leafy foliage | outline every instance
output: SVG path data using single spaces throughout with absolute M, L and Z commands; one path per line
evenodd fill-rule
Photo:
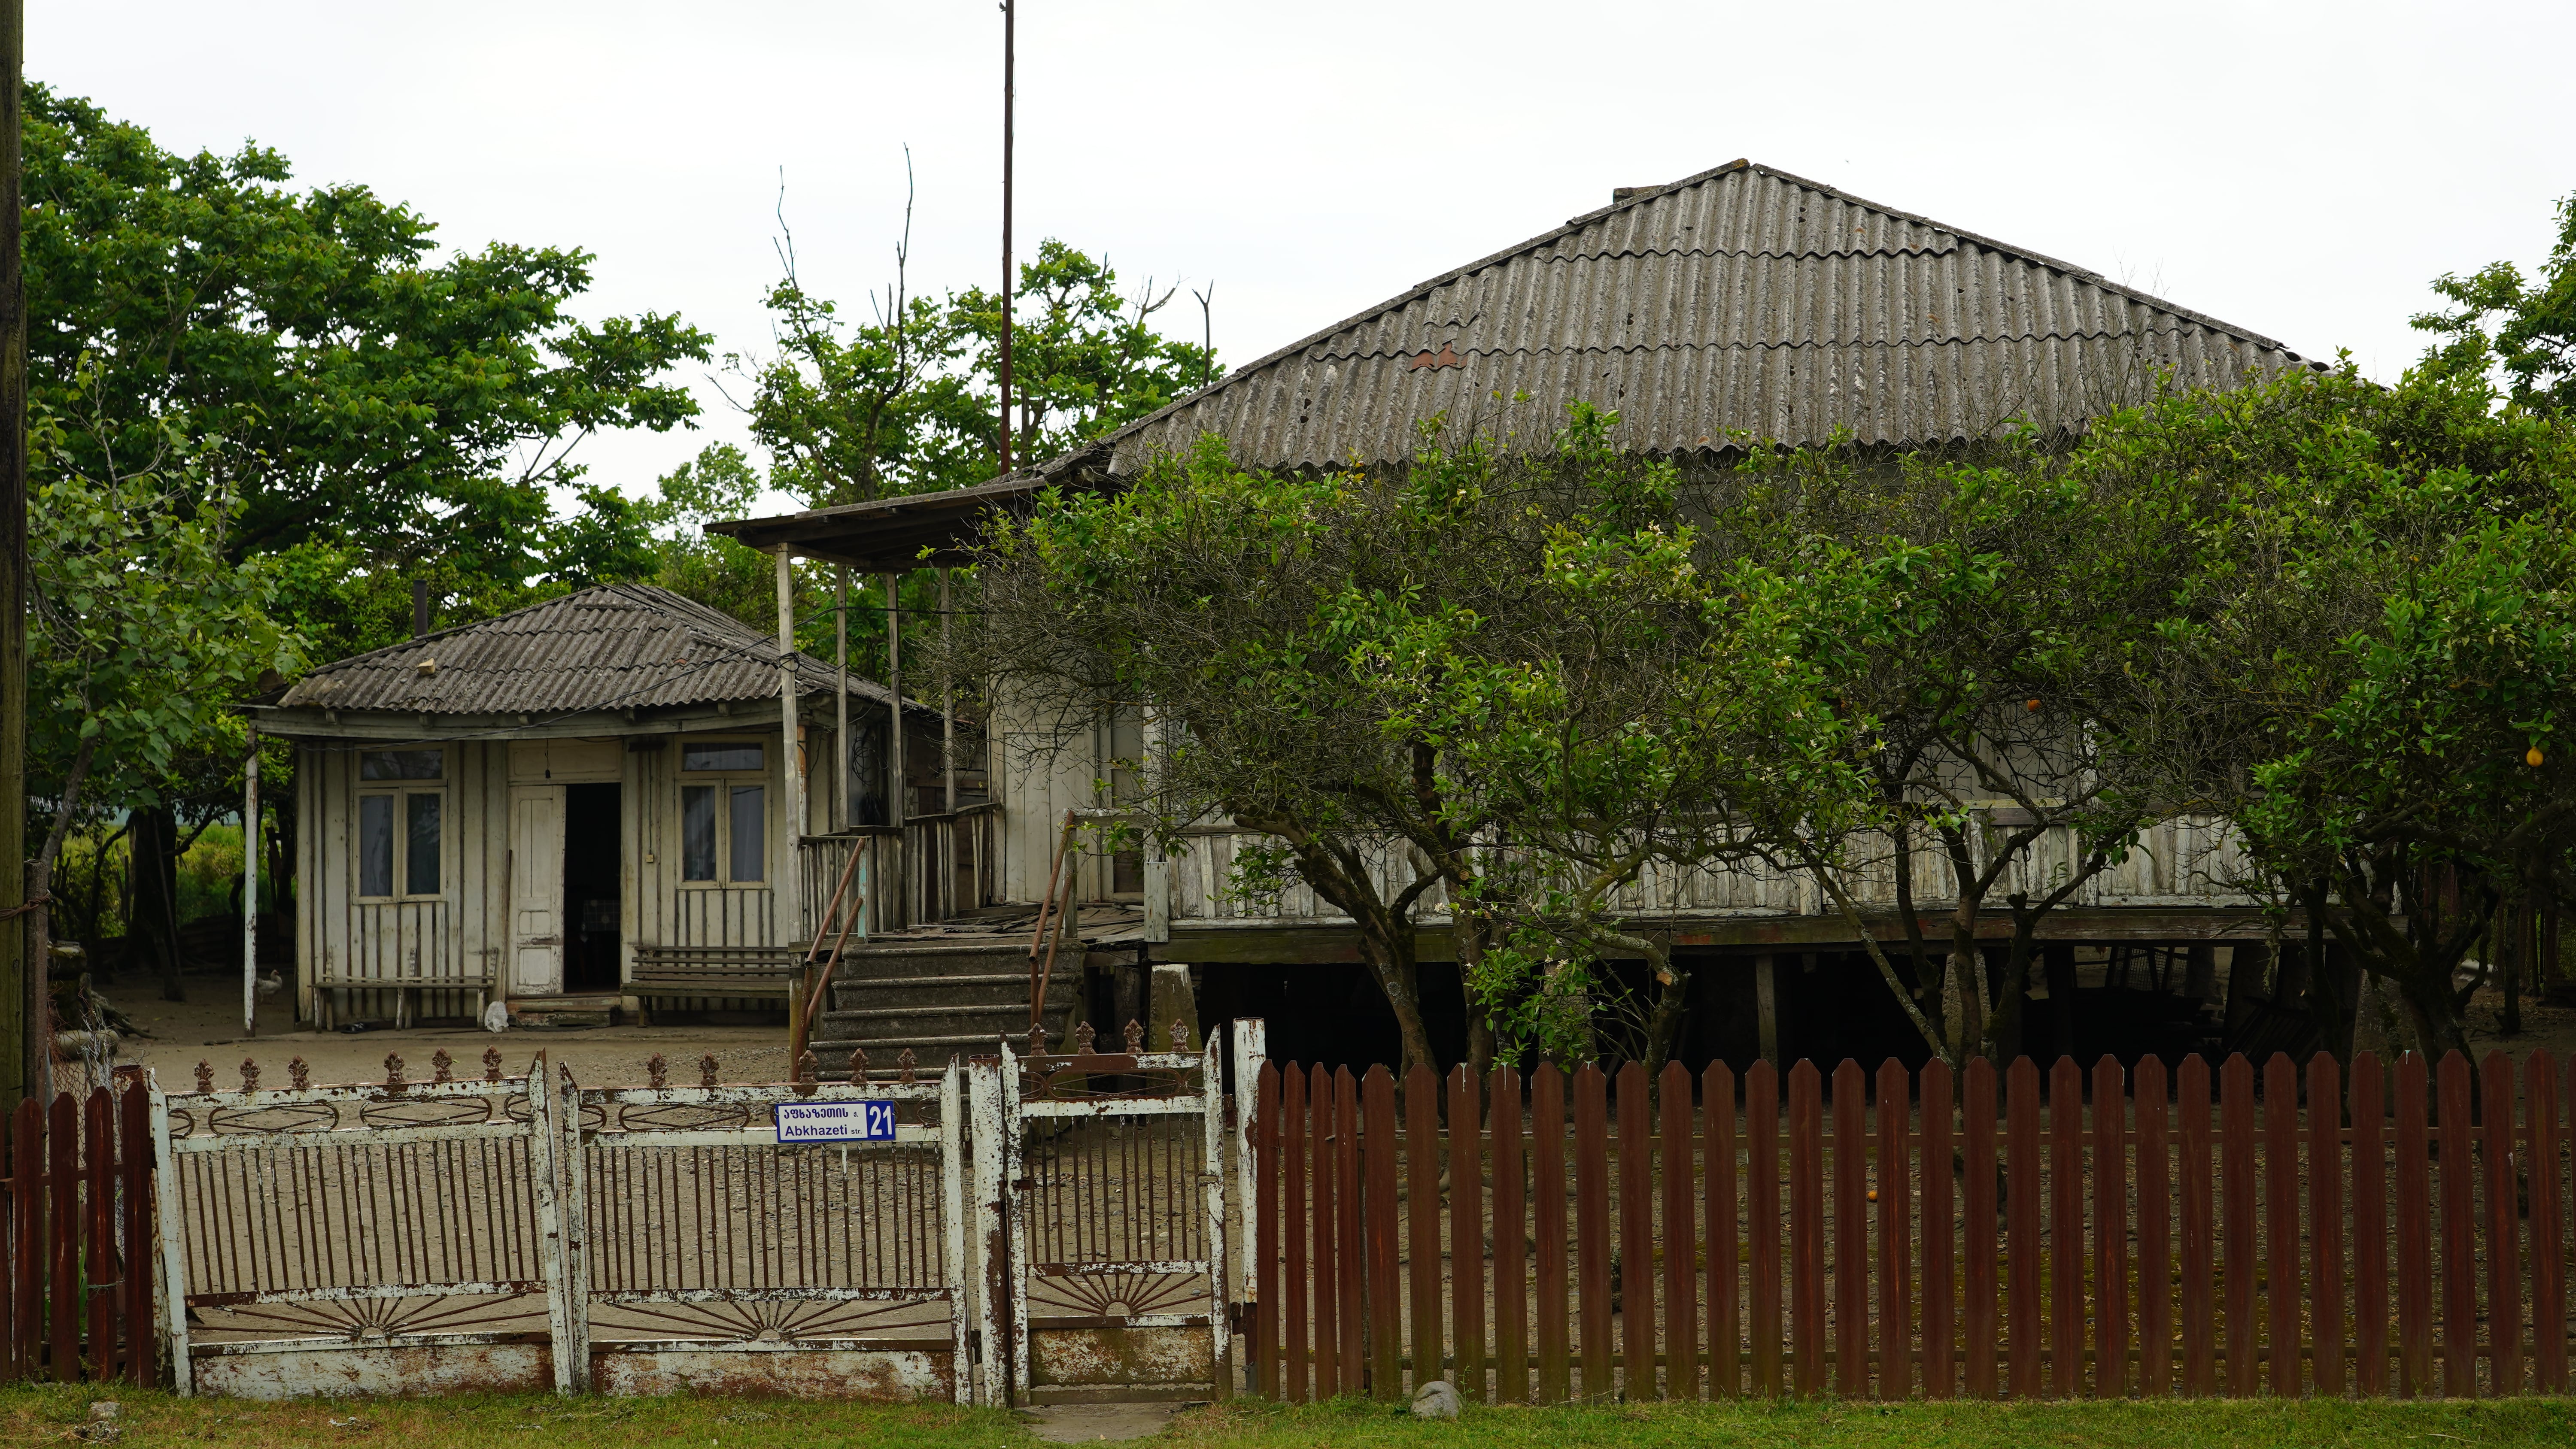
M 2511 381 L 2511 400 L 2527 408 L 2576 409 L 2576 192 L 2556 204 L 2558 232 L 2540 278 L 2527 283 L 2513 262 L 2494 262 L 2465 278 L 2448 273 L 2433 284 L 2436 292 L 2453 304 L 2450 309 L 2423 313 L 2411 319 L 2414 327 L 2450 338 L 2427 353 L 2429 370 L 2481 378 L 2493 367 Z

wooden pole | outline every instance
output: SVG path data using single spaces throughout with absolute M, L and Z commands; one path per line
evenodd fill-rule
M 775 581 L 777 610 L 782 738 L 781 763 L 782 849 L 779 863 L 765 874 L 771 878 L 780 940 L 793 940 L 798 922 L 798 894 L 793 888 L 798 867 L 797 849 L 804 823 L 803 781 L 800 757 L 798 686 L 795 655 L 793 553 L 784 544 L 777 550 Z
M 900 654 L 899 574 L 889 573 L 884 576 L 886 603 L 886 635 L 890 721 L 887 756 L 889 801 L 887 823 L 900 827 L 909 812 L 904 798 L 906 781 L 905 739 Z
M 25 610 L 27 597 L 26 316 L 21 259 L 21 83 L 24 55 L 23 0 L 0 0 L 0 171 L 0 911 L 25 903 L 26 726 L 28 697 Z M 30 922 L 20 914 L 0 925 L 0 1104 L 38 1092 L 50 1045 L 42 964 L 30 962 Z
M 242 836 L 244 886 L 243 891 L 243 963 L 242 998 L 245 1036 L 256 1035 L 256 1015 L 259 830 L 260 816 L 260 742 L 258 729 L 255 723 L 248 728 L 249 750 L 245 766 Z
M 941 755 L 945 811 L 953 816 L 958 805 L 955 760 L 955 725 L 953 667 L 949 660 L 952 635 L 950 620 L 950 570 L 943 566 L 939 571 L 942 720 Z
M 835 661 L 837 673 L 835 751 L 839 758 L 835 765 L 833 790 L 830 797 L 834 803 L 833 824 L 835 829 L 847 829 L 852 823 L 848 787 L 850 747 L 848 637 L 849 568 L 845 565 L 835 565 Z

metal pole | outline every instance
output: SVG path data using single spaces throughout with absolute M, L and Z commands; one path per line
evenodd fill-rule
M 772 882 L 779 933 L 774 939 L 785 941 L 794 938 L 798 895 L 791 889 L 798 866 L 797 849 L 804 822 L 793 610 L 793 557 L 789 547 L 781 544 L 776 555 L 776 591 L 782 724 L 781 756 L 783 857 L 767 874 Z
M 900 574 L 889 573 L 884 576 L 889 693 L 891 697 L 889 739 L 887 755 L 889 796 L 888 823 L 900 828 L 908 812 L 908 803 L 904 798 L 907 777 L 906 770 L 902 684 L 900 658 L 899 590 Z
M 256 1036 L 256 1014 L 259 833 L 260 817 L 260 740 L 256 723 L 248 728 L 249 748 L 245 771 L 242 837 L 244 883 L 243 962 L 243 1003 L 245 1036 Z
M 1002 230 L 1001 326 L 1000 335 L 1000 473 L 1012 472 L 1013 298 L 1015 283 L 1012 242 L 1015 56 L 1015 0 L 1002 0 L 1005 33 L 1003 101 Z
M 849 571 L 847 565 L 835 565 L 835 635 L 837 680 L 835 750 L 839 757 L 836 763 L 833 791 L 835 829 L 845 829 L 852 823 L 848 797 L 849 719 L 848 617 Z
M 0 138 L 0 910 L 20 906 L 26 899 L 25 825 L 28 682 L 25 619 L 27 584 L 26 428 L 27 324 L 22 271 L 21 87 L 24 56 L 23 0 L 0 0 Z M 30 960 L 32 922 L 20 914 L 0 927 L 0 1104 L 41 1091 L 51 1044 L 44 964 Z

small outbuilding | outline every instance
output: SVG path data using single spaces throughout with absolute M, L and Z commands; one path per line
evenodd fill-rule
M 712 1020 L 773 1018 L 784 1011 L 797 960 L 855 845 L 892 829 L 888 737 L 900 712 L 905 740 L 892 759 L 921 796 L 941 783 L 942 714 L 765 636 L 730 616 L 658 587 L 616 584 L 320 666 L 284 690 L 258 723 L 297 747 L 297 1015 L 325 1027 L 357 1018 L 477 1017 L 496 999 L 521 1016 L 650 1011 Z

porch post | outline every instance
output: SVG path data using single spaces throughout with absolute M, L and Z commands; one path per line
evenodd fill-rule
M 889 800 L 888 823 L 900 828 L 909 812 L 904 798 L 906 775 L 905 740 L 900 652 L 899 593 L 900 574 L 884 574 L 888 673 L 887 682 L 891 697 L 889 738 L 887 751 Z
M 848 701 L 849 678 L 848 663 L 848 597 L 849 571 L 847 565 L 835 565 L 835 631 L 837 683 L 834 781 L 830 799 L 835 803 L 832 819 L 834 829 L 845 829 L 852 823 L 848 795 L 849 722 Z
M 784 946 L 796 938 L 800 915 L 797 888 L 799 881 L 799 845 L 804 819 L 793 605 L 793 555 L 789 547 L 781 544 L 776 553 L 776 593 L 782 721 L 781 794 L 783 846 L 778 864 L 771 873 L 777 942 Z
M 939 572 L 939 591 L 942 707 L 942 761 L 945 811 L 953 816 L 957 808 L 957 793 L 955 759 L 953 667 L 951 661 L 950 569 L 942 567 Z
M 259 839 L 260 811 L 259 784 L 260 744 L 258 727 L 254 721 L 247 727 L 248 749 L 245 770 L 242 834 L 244 887 L 243 908 L 243 1002 L 245 1036 L 256 1034 L 256 1006 Z

